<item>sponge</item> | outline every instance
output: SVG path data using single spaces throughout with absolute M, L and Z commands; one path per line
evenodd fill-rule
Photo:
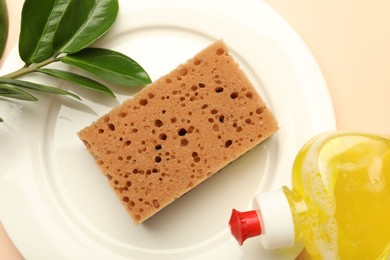
M 168 74 L 162 77 L 145 88 L 78 133 L 79 137 L 94 158 L 101 171 L 107 178 L 109 183 L 135 223 L 141 223 L 245 153 L 272 135 L 278 128 L 277 121 L 247 77 L 232 57 L 223 41 L 216 41 Z

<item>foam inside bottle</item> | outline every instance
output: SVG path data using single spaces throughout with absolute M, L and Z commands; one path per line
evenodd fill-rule
M 311 224 L 312 232 L 311 231 L 312 241 L 316 244 L 315 246 L 319 251 L 320 255 L 325 256 L 325 259 L 336 259 L 338 250 L 337 245 L 337 234 L 338 234 L 335 216 L 336 204 L 333 192 L 332 185 L 335 181 L 332 173 L 325 171 L 326 165 L 323 163 L 325 158 L 320 157 L 327 153 L 324 150 L 324 143 L 316 141 L 313 145 L 306 155 L 306 156 L 303 162 L 301 173 L 304 180 L 303 187 L 307 196 L 306 200 L 308 204 L 312 204 L 310 208 L 317 210 L 313 215 Z
M 384 217 L 390 213 L 388 203 L 390 196 L 389 187 L 386 183 L 389 178 L 388 172 L 390 168 L 390 141 L 377 136 L 348 133 L 323 135 L 314 141 L 304 152 L 301 156 L 303 160 L 298 160 L 295 171 L 297 177 L 293 178 L 294 187 L 304 198 L 309 207 L 310 227 L 306 227 L 307 234 L 304 238 L 304 242 L 314 259 L 342 259 L 346 257 L 372 257 L 376 260 L 378 255 L 382 253 L 383 247 L 390 247 L 387 231 L 390 227 Z M 371 241 L 376 241 L 371 245 L 367 245 Z M 361 246 L 356 246 L 359 242 Z M 382 246 L 377 246 L 380 242 Z

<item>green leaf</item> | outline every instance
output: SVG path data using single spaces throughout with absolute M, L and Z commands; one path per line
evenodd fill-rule
M 137 62 L 123 54 L 110 50 L 98 48 L 87 48 L 77 53 L 67 55 L 59 59 L 61 62 L 80 68 L 106 80 L 111 83 L 122 86 L 136 86 L 148 84 L 152 81 L 146 72 Z
M 112 26 L 117 16 L 119 7 L 118 0 L 71 0 L 59 24 L 53 40 L 54 49 L 59 53 L 74 53 L 79 51 L 86 47 L 99 38 Z
M 80 75 L 65 71 L 54 69 L 40 69 L 36 72 L 40 72 L 51 76 L 71 82 L 87 88 L 93 90 L 115 97 L 114 93 L 107 87 L 104 85 L 96 81 L 86 77 Z
M 13 79 L 5 78 L 0 78 L 0 84 L 5 84 L 34 90 L 50 94 L 65 95 L 71 96 L 77 99 L 81 100 L 80 97 L 68 91 L 53 87 L 25 81 Z
M 37 101 L 38 99 L 32 95 L 16 87 L 9 86 L 5 85 L 0 85 L 0 96 L 8 98 L 19 99 L 17 100 L 33 101 Z
M 8 36 L 8 14 L 6 2 L 5 0 L 0 0 L 0 58 L 1 58 L 4 51 Z
M 67 7 L 70 0 L 25 0 L 23 7 L 21 21 L 21 30 L 19 38 L 19 53 L 21 58 L 26 64 L 37 63 L 45 60 L 53 56 L 55 52 L 53 48 L 53 39 L 57 26 Z

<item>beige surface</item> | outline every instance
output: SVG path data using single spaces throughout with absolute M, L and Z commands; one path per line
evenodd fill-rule
M 281 15 L 285 17 L 301 36 L 314 54 L 323 72 L 332 96 L 337 118 L 338 128 L 343 129 L 375 132 L 381 134 L 390 134 L 390 121 L 387 114 L 390 109 L 390 102 L 387 101 L 390 96 L 390 18 L 388 11 L 390 7 L 390 2 L 386 0 L 371 1 L 367 0 L 356 1 L 352 0 L 330 0 L 326 1 L 314 0 L 268 0 L 269 4 L 275 8 Z M 7 0 L 10 13 L 10 38 L 6 49 L 7 53 L 17 41 L 22 0 Z M 0 259 L 20 259 L 20 256 L 10 242 L 2 228 L 0 228 Z
M 390 2 L 385 0 L 372 1 L 366 0 L 355 1 L 351 0 L 338 1 L 334 0 L 323 1 L 317 0 L 267 0 L 292 25 L 305 41 L 315 56 L 322 70 L 331 92 L 336 112 L 338 127 L 342 129 L 350 129 L 388 134 L 390 130 L 390 122 L 386 113 L 390 108 L 390 102 L 388 102 L 390 95 L 390 17 L 388 13 Z

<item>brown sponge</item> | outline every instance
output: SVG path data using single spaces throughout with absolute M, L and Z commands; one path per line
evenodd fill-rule
M 227 46 L 221 41 L 216 41 L 187 62 L 156 81 L 78 133 L 80 137 L 123 204 L 136 223 L 141 223 L 185 193 L 264 140 L 278 129 L 276 120 L 244 73 L 228 52 Z

